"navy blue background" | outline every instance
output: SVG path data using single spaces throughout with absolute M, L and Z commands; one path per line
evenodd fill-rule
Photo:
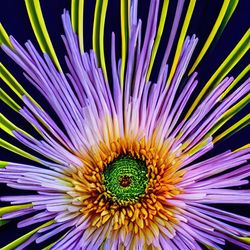
M 250 2 L 247 0 L 240 0 L 237 8 L 235 12 L 217 44 L 207 53 L 202 62 L 197 68 L 198 72 L 199 85 L 192 98 L 191 103 L 195 96 L 213 73 L 219 66 L 241 38 L 244 34 L 249 26 L 249 12 Z M 29 38 L 39 50 L 36 40 L 29 22 L 24 2 L 19 0 L 11 0 L 9 1 L 1 1 L 0 6 L 0 20 L 9 34 L 14 36 L 23 45 Z M 63 32 L 61 17 L 64 8 L 70 10 L 70 0 L 53 0 L 49 1 L 41 0 L 41 4 L 44 16 L 51 39 L 60 61 L 65 71 L 67 71 L 64 61 L 65 50 L 62 40 L 60 36 Z M 194 59 L 209 33 L 219 12 L 222 1 L 198 0 L 194 15 L 188 30 L 188 35 L 196 34 L 199 38 L 199 42 L 192 60 Z M 105 31 L 105 46 L 107 65 L 109 75 L 110 69 L 110 51 L 111 33 L 113 30 L 116 34 L 117 55 L 120 55 L 120 46 L 117 41 L 120 41 L 120 33 L 119 0 L 109 0 Z M 41 95 L 24 77 L 20 68 L 1 51 L 0 54 L 0 60 L 13 74 L 28 91 L 33 96 L 45 107 L 55 120 L 57 119 L 52 110 Z M 229 149 L 235 149 L 250 142 L 250 127 L 243 129 L 239 132 L 228 139 L 215 145 L 214 149 L 203 157 L 204 159 Z M 160 45 L 160 53 L 157 54 L 156 63 L 153 69 L 152 80 L 156 79 L 162 56 L 164 52 L 168 35 L 169 35 L 172 22 L 177 1 L 170 1 L 169 11 L 162 41 Z M 85 51 L 91 50 L 92 38 L 92 24 L 94 12 L 94 1 L 90 0 L 86 0 L 84 29 L 85 35 L 84 41 Z M 4 245 L 27 232 L 28 229 L 16 229 L 16 221 L 12 221 L 8 226 L 0 228 L 0 247 Z M 3 103 L 0 103 L 0 108 L 4 115 L 17 125 L 35 135 L 33 128 L 29 125 L 18 115 Z M 0 159 L 18 162 L 33 163 L 30 161 L 22 158 L 0 148 Z M 149 1 L 141 0 L 139 3 L 139 16 L 143 22 L 143 32 L 144 34 L 149 4 Z M 249 55 L 244 57 L 238 65 L 230 72 L 229 76 L 237 76 L 246 66 L 249 60 Z M 245 215 L 247 215 L 247 206 L 224 205 L 219 207 Z M 225 129 L 250 111 L 249 104 L 244 110 L 240 112 L 229 122 L 222 128 Z M 10 189 L 1 184 L 0 189 L 0 194 L 23 194 L 23 192 Z M 22 104 L 10 90 L 1 81 L 1 87 L 20 104 Z M 1 137 L 17 145 L 21 145 L 16 140 L 1 132 Z M 228 244 L 225 249 L 237 249 L 231 245 Z M 28 249 L 40 249 L 40 247 L 33 245 Z M 174 49 L 170 57 L 170 64 L 173 57 Z M 186 1 L 185 8 L 186 9 L 189 1 Z

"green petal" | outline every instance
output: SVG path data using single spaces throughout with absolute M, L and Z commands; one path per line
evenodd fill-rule
M 212 76 L 203 88 L 193 103 L 191 107 L 187 113 L 185 117 L 186 120 L 191 114 L 197 106 L 203 97 L 205 95 L 209 94 L 209 88 L 213 89 L 213 88 L 217 86 L 231 69 L 238 63 L 241 58 L 245 55 L 249 48 L 249 43 L 250 29 L 247 31 L 242 38 L 228 56 Z
M 32 205 L 30 202 L 29 204 L 15 205 L 3 207 L 0 207 L 0 216 L 1 216 L 8 213 L 20 210 L 26 208 L 32 207 Z
M 169 0 L 164 0 L 164 1 L 161 14 L 157 32 L 154 44 L 152 51 L 151 58 L 150 57 L 150 62 L 147 74 L 146 81 L 148 81 L 150 77 L 151 72 L 153 67 L 154 62 L 158 49 L 162 35 L 165 25 L 169 3 Z
M 0 100 L 1 100 L 6 103 L 9 107 L 13 109 L 14 111 L 19 112 L 19 110 L 22 108 L 5 92 L 1 87 L 0 89 Z
M 14 124 L 10 121 L 2 114 L 0 114 L 0 119 L 1 123 L 0 124 L 1 124 L 0 128 L 10 135 L 13 136 L 14 136 L 13 132 L 14 130 L 19 131 L 25 134 L 30 137 L 33 137 L 25 131 L 21 129 Z
M 250 70 L 250 65 L 248 65 L 237 77 L 227 88 L 220 97 L 220 101 L 222 101 L 225 97 L 238 83 Z
M 2 168 L 6 167 L 9 163 L 9 162 L 4 161 L 0 161 L 0 168 Z
M 50 56 L 59 71 L 63 71 L 62 70 L 55 52 L 49 36 L 43 16 L 39 0 L 35 1 L 31 0 L 25 0 L 26 7 L 32 27 L 38 42 L 42 51 Z
M 167 82 L 167 85 L 169 85 L 175 73 L 177 67 L 181 52 L 185 37 L 186 37 L 186 33 L 192 16 L 192 14 L 194 10 L 196 2 L 196 0 L 190 0 L 188 8 L 186 14 L 183 24 L 180 34 L 180 36 L 178 41 L 176 50 L 174 58 L 172 65 Z
M 250 123 L 250 114 L 247 115 L 230 127 L 222 133 L 220 135 L 216 136 L 214 140 L 213 141 L 214 143 L 218 141 L 227 136 L 230 136 L 234 134 L 238 131 L 239 131 L 243 128 L 249 125 Z
M 17 154 L 34 161 L 41 163 L 40 159 L 39 159 L 36 157 L 13 145 L 2 139 L 0 139 L 0 147 L 2 147 Z
M 37 106 L 40 107 L 40 106 L 26 91 L 21 85 L 7 69 L 1 62 L 0 64 L 0 77 L 12 90 L 21 100 L 24 94 L 26 96 Z
M 34 234 L 39 230 L 54 223 L 54 220 L 52 220 L 40 226 L 26 234 L 22 236 L 5 246 L 6 247 L 1 248 L 1 250 L 7 250 L 14 249 L 18 246 L 25 242 L 26 241 Z
M 121 66 L 120 79 L 122 89 L 124 85 L 125 66 L 126 64 L 127 53 L 129 40 L 129 32 L 130 22 L 129 24 L 130 18 L 130 0 L 124 0 L 120 1 L 120 12 L 121 32 Z
M 107 6 L 108 4 L 108 0 L 98 0 L 96 1 L 94 17 L 92 41 L 93 47 L 94 52 L 95 51 L 99 64 L 100 64 L 104 74 L 105 79 L 107 79 L 107 75 L 105 59 L 104 50 L 104 30 L 106 14 Z
M 4 44 L 10 48 L 14 48 L 13 47 L 11 43 L 8 35 L 1 23 L 0 24 L 0 45 L 3 44 Z
M 72 26 L 74 31 L 78 36 L 79 45 L 81 53 L 85 52 L 84 51 L 84 41 L 83 28 L 84 4 L 84 0 L 72 0 L 71 3 L 71 18 Z
M 239 1 L 231 0 L 233 1 L 224 1 L 219 14 L 215 23 L 204 45 L 189 72 L 189 75 L 191 75 L 194 71 L 206 53 L 213 41 L 221 25 L 223 25 L 225 26 L 227 22 L 225 22 L 222 24 L 223 21 L 225 16 L 228 9 L 231 9 L 233 3 L 233 5 Z M 234 6 L 236 7 L 237 4 Z

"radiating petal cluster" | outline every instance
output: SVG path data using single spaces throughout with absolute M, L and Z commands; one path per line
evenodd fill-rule
M 170 35 L 156 81 L 150 81 L 150 76 L 168 8 L 168 1 L 164 1 L 161 13 L 159 0 L 151 0 L 144 38 L 142 34 L 142 22 L 137 17 L 138 2 L 134 0 L 121 2 L 121 13 L 127 17 L 121 22 L 122 38 L 122 58 L 117 62 L 115 33 L 112 34 L 111 55 L 111 72 L 107 74 L 102 40 L 107 1 L 98 1 L 95 12 L 93 49 L 88 53 L 84 51 L 82 36 L 75 20 L 81 21 L 82 16 L 73 11 L 82 6 L 82 1 L 72 1 L 72 14 L 64 11 L 62 18 L 64 33 L 62 37 L 67 53 L 65 57 L 68 73 L 63 73 L 46 30 L 39 4 L 32 1 L 26 3 L 32 24 L 39 43 L 43 52 L 42 56 L 29 40 L 24 47 L 2 29 L 2 50 L 20 66 L 29 82 L 38 89 L 52 108 L 57 121 L 23 88 L 9 71 L 1 64 L 2 79 L 6 82 L 23 102 L 22 106 L 1 90 L 1 99 L 32 125 L 38 137 L 16 126 L 1 113 L 1 128 L 31 150 L 27 152 L 1 139 L 1 146 L 34 161 L 33 165 L 2 161 L 0 171 L 0 181 L 15 189 L 33 191 L 34 194 L 13 196 L 1 194 L 0 201 L 11 203 L 0 209 L 1 220 L 20 219 L 17 226 L 21 228 L 38 224 L 31 232 L 9 244 L 1 249 L 24 249 L 34 243 L 52 243 L 45 249 L 137 249 L 192 249 L 197 250 L 205 246 L 211 249 L 220 249 L 227 241 L 249 250 L 249 232 L 246 228 L 250 223 L 249 218 L 216 208 L 211 204 L 250 204 L 250 190 L 237 188 L 248 183 L 250 152 L 249 144 L 235 151 L 227 151 L 205 160 L 198 159 L 212 149 L 217 141 L 247 125 L 249 121 L 249 114 L 220 134 L 215 134 L 224 124 L 249 102 L 250 78 L 245 77 L 249 67 L 236 78 L 226 76 L 227 72 L 222 66 L 214 74 L 190 107 L 188 103 L 198 83 L 195 69 L 200 59 L 196 60 L 192 68 L 190 62 L 198 40 L 197 35 L 185 36 L 196 1 L 190 1 L 172 64 L 167 62 L 175 40 L 184 6 L 184 1 L 178 1 Z M 235 65 L 247 50 L 248 30 L 222 65 Z M 53 236 L 58 236 L 58 241 L 50 242 Z M 122 184 L 116 187 L 114 177 Z M 127 191 L 130 183 L 134 182 L 131 190 Z M 234 87 L 242 79 L 240 86 Z M 229 5 L 223 7 L 229 11 Z M 98 4 L 102 5 L 100 13 Z M 218 22 L 215 30 L 220 28 Z

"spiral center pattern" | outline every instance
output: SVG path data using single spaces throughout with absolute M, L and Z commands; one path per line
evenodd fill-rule
M 139 197 L 144 194 L 148 183 L 147 170 L 146 164 L 143 160 L 136 159 L 128 155 L 124 155 L 119 157 L 109 164 L 106 168 L 103 174 L 104 176 L 104 183 L 107 190 L 114 200 L 120 203 L 127 202 L 137 201 Z

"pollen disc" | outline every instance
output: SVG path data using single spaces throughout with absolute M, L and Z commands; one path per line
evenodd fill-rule
M 138 200 L 138 198 L 144 194 L 148 183 L 147 170 L 146 164 L 143 160 L 136 159 L 128 155 L 122 155 L 109 164 L 107 166 L 103 174 L 104 178 L 104 184 L 108 192 L 116 202 L 121 203 L 132 202 Z

